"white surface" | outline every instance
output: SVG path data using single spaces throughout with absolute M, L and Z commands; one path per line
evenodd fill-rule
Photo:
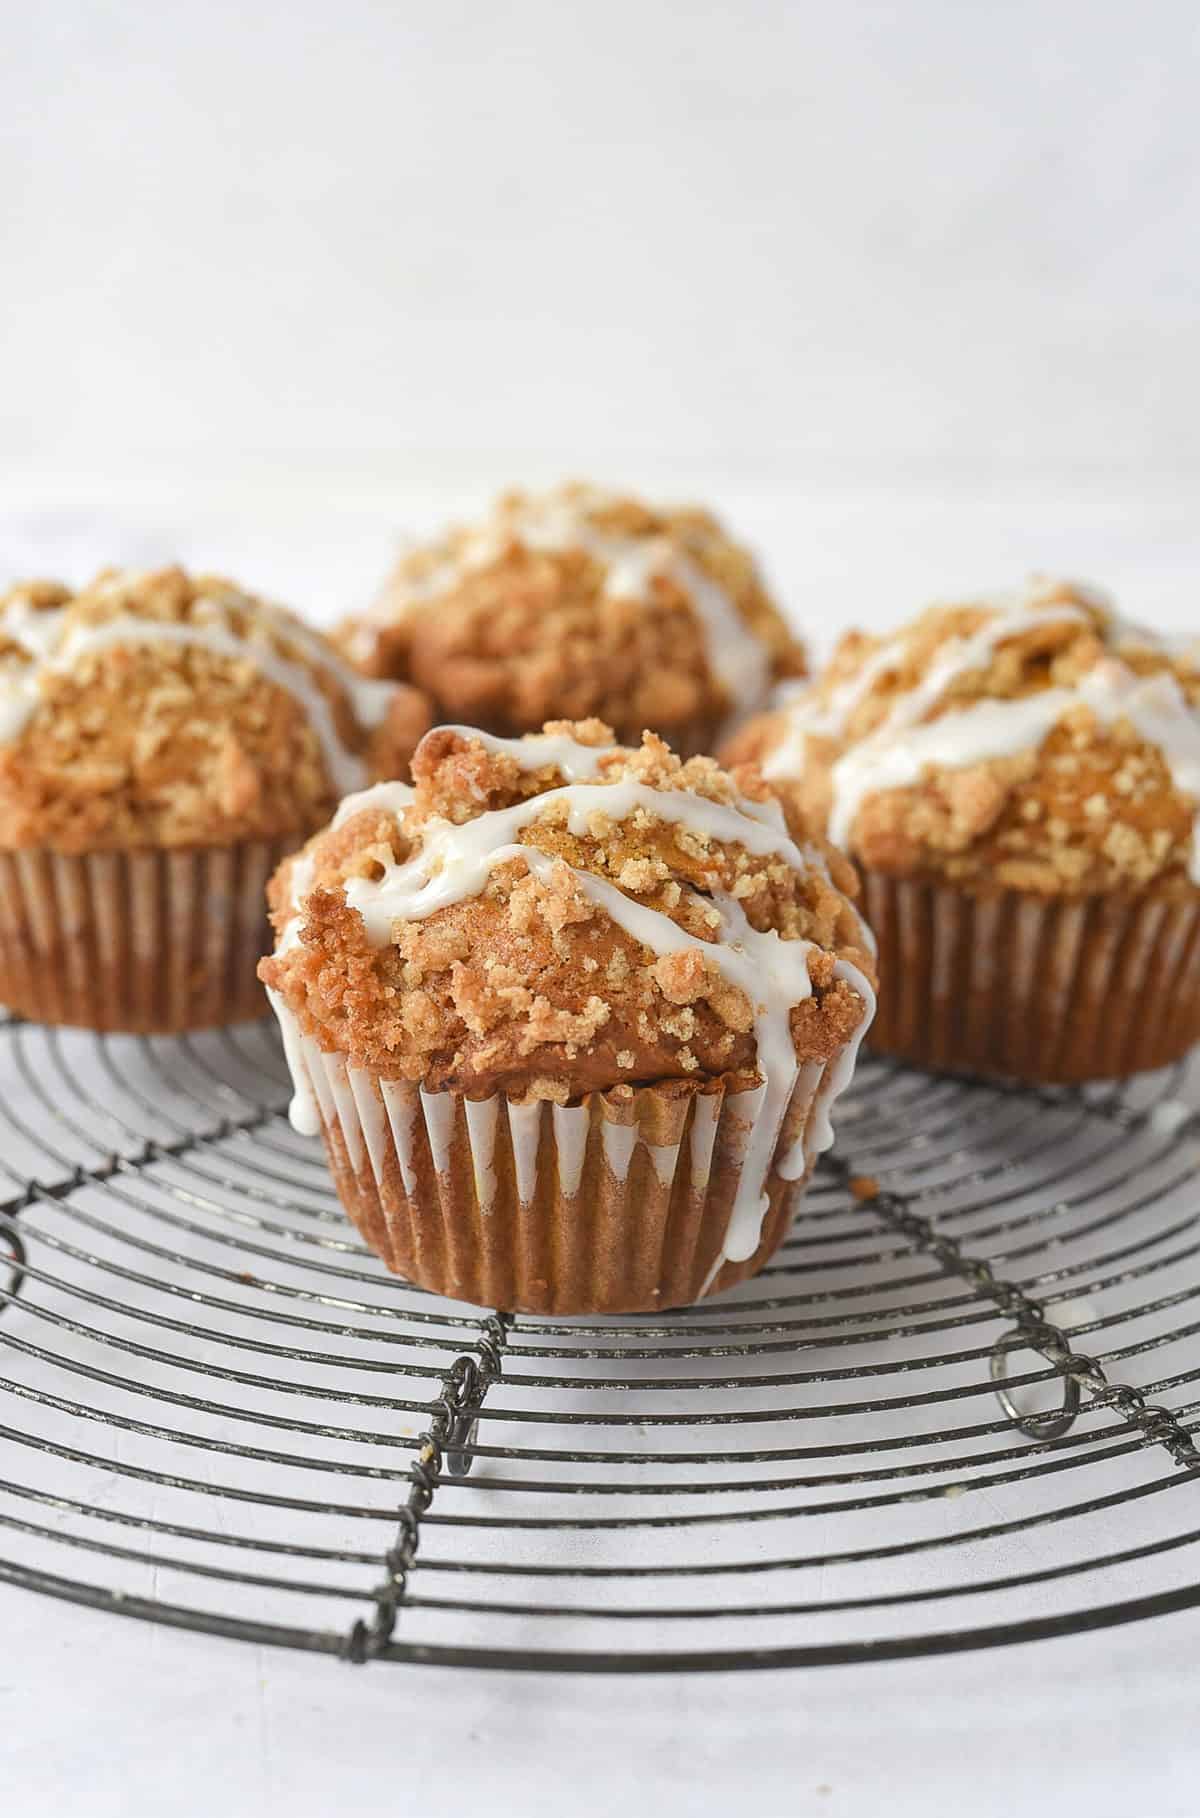
M 41 471 L 188 450 L 219 468 L 232 451 L 260 450 L 279 471 L 318 450 L 452 460 L 471 447 L 511 470 L 546 452 L 566 467 L 680 454 L 769 466 L 784 449 L 835 461 L 873 449 L 895 460 L 1001 453 L 1018 468 L 1048 456 L 1133 466 L 1198 457 L 1197 13 L 1188 0 L 904 4 L 618 0 L 587 8 L 530 0 L 499 8 L 458 0 L 418 8 L 365 0 L 189 0 L 158 8 L 133 0 L 60 0 L 12 11 L 0 70 L 0 199 L 7 253 L 0 297 L 0 459 L 36 462 Z
M 1196 1810 L 1195 1692 L 1200 1614 L 988 1655 L 816 1672 L 604 1682 L 385 1667 L 360 1670 L 127 1624 L 5 1591 L 0 1697 L 6 1811 L 14 1818 L 85 1811 L 89 1818 L 323 1818 L 337 1812 L 410 1818 L 562 1818 L 562 1814 L 750 1812 L 757 1818 L 921 1818 L 1054 1813 L 1055 1818 L 1191 1818 Z

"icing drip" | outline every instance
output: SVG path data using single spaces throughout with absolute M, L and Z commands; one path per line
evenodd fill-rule
M 299 1135 L 316 1136 L 320 1131 L 319 1111 L 303 1056 L 303 1040 L 295 1014 L 276 990 L 268 988 L 267 995 L 278 1022 L 294 1087 L 288 1118 Z M 413 799 L 414 791 L 409 785 L 390 781 L 344 797 L 330 825 L 334 830 L 365 809 L 376 808 L 399 816 Z M 316 867 L 313 852 L 304 852 L 293 861 L 291 876 L 290 916 L 275 948 L 276 955 L 283 955 L 299 944 L 303 920 L 301 905 L 311 888 Z
M 452 589 L 464 576 L 496 562 L 514 539 L 531 549 L 554 553 L 581 548 L 607 568 L 602 592 L 610 599 L 646 599 L 658 577 L 672 580 L 685 592 L 704 633 L 710 667 L 736 710 L 745 712 L 760 702 L 769 678 L 770 656 L 726 592 L 690 555 L 667 536 L 638 536 L 597 529 L 589 514 L 612 502 L 602 493 L 587 491 L 578 499 L 552 498 L 530 502 L 517 512 L 502 511 L 465 541 L 460 549 L 420 578 L 393 584 L 367 613 L 354 639 L 356 655 L 366 661 L 373 644 L 368 627 L 417 607 Z
M 331 783 L 340 794 L 362 787 L 367 773 L 363 760 L 346 748 L 337 729 L 330 703 L 307 664 L 286 659 L 263 637 L 243 637 L 232 630 L 220 601 L 198 601 L 196 615 L 188 621 L 162 620 L 123 614 L 100 623 L 67 625 L 68 607 L 36 611 L 18 598 L 0 620 L 0 631 L 28 653 L 31 662 L 0 674 L 0 743 L 17 739 L 42 700 L 41 681 L 45 675 L 69 673 L 87 654 L 113 647 L 147 643 L 201 649 L 236 662 L 251 662 L 264 678 L 290 695 L 304 710 L 318 740 Z M 369 729 L 382 724 L 395 691 L 391 683 L 369 682 L 355 675 L 314 632 L 261 608 L 259 615 L 281 641 L 286 641 L 332 678 L 346 695 L 360 724 Z
M 293 1094 L 289 1108 L 289 1120 L 299 1135 L 314 1136 L 320 1133 L 319 1110 L 303 1055 L 303 1042 L 297 1018 L 278 992 L 268 986 L 267 995 L 280 1027 L 285 1053 L 293 1083 Z M 315 865 L 313 855 L 305 853 L 294 860 L 291 875 L 291 907 L 296 912 L 311 886 Z M 285 926 L 275 950 L 278 955 L 285 954 L 299 944 L 303 918 L 298 912 L 293 914 Z

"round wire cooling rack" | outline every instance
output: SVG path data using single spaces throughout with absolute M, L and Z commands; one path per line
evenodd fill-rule
M 1043 1093 L 919 1074 L 868 1058 L 840 1110 L 838 1148 L 821 1163 L 788 1244 L 757 1280 L 681 1313 L 596 1320 L 511 1316 L 443 1301 L 386 1274 L 340 1215 L 318 1147 L 294 1135 L 282 1113 L 289 1089 L 273 1028 L 264 1023 L 182 1039 L 108 1038 L 0 1021 L 0 1580 L 53 1596 L 176 1626 L 362 1660 L 602 1671 L 804 1666 L 965 1650 L 1101 1627 L 1200 1605 L 1200 1202 L 1200 1127 L 1182 1071 L 1115 1088 Z

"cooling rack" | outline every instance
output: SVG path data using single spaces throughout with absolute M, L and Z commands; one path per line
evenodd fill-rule
M 599 1321 L 512 1316 L 441 1301 L 385 1274 L 339 1214 L 318 1148 L 289 1130 L 285 1068 L 267 1022 L 180 1040 L 97 1036 L 0 1021 L 0 1581 L 116 1614 L 363 1661 L 608 1672 L 797 1667 L 993 1647 L 1162 1615 L 1200 1603 L 1200 1262 L 1200 1124 L 1182 1071 L 1110 1089 L 1044 1093 L 923 1075 L 866 1059 L 787 1246 L 755 1282 L 686 1312 Z

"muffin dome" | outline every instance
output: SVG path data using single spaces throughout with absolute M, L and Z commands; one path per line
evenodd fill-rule
M 38 847 L 63 853 L 149 847 L 215 846 L 243 840 L 304 836 L 326 819 L 340 796 L 376 775 L 401 773 L 430 715 L 416 690 L 368 682 L 349 669 L 327 640 L 290 615 L 223 580 L 172 568 L 152 573 L 107 572 L 78 594 L 49 581 L 19 585 L 0 599 L 0 849 Z
M 656 508 L 576 484 L 539 496 L 513 493 L 498 500 L 487 520 L 404 556 L 371 609 L 342 628 L 344 647 L 367 674 L 410 679 L 432 695 L 441 714 L 505 735 L 535 730 L 548 720 L 600 717 L 633 742 L 649 726 L 685 751 L 709 744 L 727 715 L 759 707 L 772 681 L 805 673 L 804 653 L 769 598 L 751 558 L 705 510 Z
M 933 607 L 886 640 L 855 632 L 843 639 L 821 680 L 744 727 L 726 752 L 733 761 L 758 760 L 767 778 L 795 793 L 805 815 L 873 872 L 923 876 L 1046 894 L 1080 895 L 1157 886 L 1189 890 L 1200 869 L 1195 820 L 1200 799 L 1200 667 L 1194 650 L 1179 650 L 1118 618 L 1103 596 L 1075 584 L 1042 580 L 1014 598 Z
M 293 934 L 261 974 L 294 1008 L 304 1027 L 349 1054 L 427 1087 L 566 1100 L 626 1082 L 735 1076 L 744 1084 L 758 1069 L 756 1018 L 783 1014 L 802 1060 L 828 1059 L 863 1021 L 868 939 L 848 897 L 854 881 L 843 861 L 800 851 L 777 806 L 751 772 L 736 780 L 708 758 L 683 762 L 652 734 L 637 751 L 614 745 L 609 728 L 591 721 L 512 742 L 450 726 L 427 734 L 414 759 L 415 790 L 386 784 L 345 802 L 333 827 L 282 868 L 273 888 L 274 921 Z
M 889 638 L 847 636 L 819 683 L 743 729 L 730 755 L 753 758 L 810 823 L 826 830 L 857 859 L 888 988 L 871 1036 L 877 1050 L 923 1065 L 1058 1085 L 1117 1077 L 1174 1063 L 1200 1038 L 1200 669 L 1195 656 L 1119 619 L 1102 595 L 1077 585 L 1042 580 L 1013 598 L 934 607 Z

